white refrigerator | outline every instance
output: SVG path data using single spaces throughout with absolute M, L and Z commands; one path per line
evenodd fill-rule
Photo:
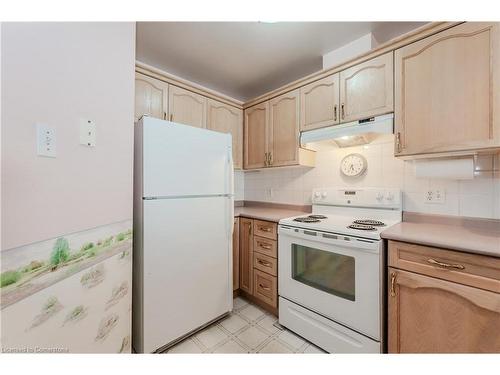
M 234 208 L 233 189 L 232 142 L 230 135 L 152 118 L 144 116 L 136 125 L 135 138 L 134 196 L 133 346 L 136 352 L 143 353 L 161 351 L 202 327 L 220 318 L 232 310 L 232 240 Z

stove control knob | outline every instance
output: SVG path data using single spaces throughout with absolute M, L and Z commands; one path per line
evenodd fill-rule
M 386 201 L 392 202 L 394 199 L 394 194 L 391 192 L 389 192 L 386 198 L 388 200 Z
M 382 192 L 379 192 L 378 194 L 377 192 L 376 199 L 380 204 L 383 201 L 384 195 Z
M 315 193 L 314 191 L 314 198 L 318 199 L 320 196 L 321 195 L 320 192 L 316 191 Z
M 327 193 L 326 192 L 322 192 L 321 195 L 321 196 L 323 199 L 327 197 Z

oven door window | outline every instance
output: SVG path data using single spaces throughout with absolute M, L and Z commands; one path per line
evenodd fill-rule
M 330 294 L 353 301 L 355 300 L 355 258 L 350 256 L 343 255 L 296 244 L 292 244 L 292 278 L 297 281 Z

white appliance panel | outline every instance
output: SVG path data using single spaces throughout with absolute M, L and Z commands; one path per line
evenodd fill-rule
M 143 161 L 143 196 L 147 197 L 215 195 L 233 193 L 230 178 L 233 169 L 232 160 L 232 143 L 230 135 L 147 117 L 141 118 L 143 129 L 143 147 L 142 151 Z
M 380 343 L 347 328 L 311 311 L 285 299 L 280 297 L 279 300 L 279 311 L 280 323 L 318 346 L 331 353 L 381 353 L 381 345 Z
M 185 199 L 164 199 L 144 200 L 143 213 L 144 226 L 143 243 L 144 252 L 143 309 L 143 339 L 145 352 L 151 352 L 169 343 L 232 310 L 232 218 L 228 215 L 234 202 L 229 197 L 201 197 Z
M 381 288 L 380 273 L 381 246 L 380 241 L 361 242 L 354 238 L 347 240 L 342 236 L 337 239 L 329 240 L 323 237 L 310 235 L 308 230 L 296 233 L 294 228 L 287 228 L 280 225 L 279 230 L 278 255 L 279 279 L 279 295 L 317 312 L 322 315 L 338 322 L 377 340 L 381 340 L 380 323 L 380 292 Z M 304 247 L 346 257 L 353 263 L 354 273 L 354 300 L 350 300 L 341 296 L 333 294 L 302 282 L 293 277 L 293 259 L 292 248 L 294 244 Z M 350 275 L 344 275 L 348 281 Z

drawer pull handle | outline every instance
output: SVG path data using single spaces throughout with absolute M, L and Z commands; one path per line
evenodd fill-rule
M 271 246 L 270 245 L 262 244 L 264 243 L 259 243 L 259 246 L 262 248 L 269 250 L 271 249 Z
M 264 290 L 271 290 L 271 288 L 267 287 L 262 284 L 259 284 L 259 287 Z
M 439 266 L 440 267 L 448 269 L 453 269 L 464 270 L 465 268 L 465 266 L 458 264 L 451 264 L 440 262 L 434 259 L 430 258 L 427 261 L 428 263 Z
M 264 266 L 271 267 L 272 264 L 270 262 L 259 259 L 258 260 L 257 259 L 258 263 Z
M 396 293 L 395 292 L 396 274 L 394 271 L 392 274 L 391 272 L 391 286 L 390 293 L 391 297 L 395 297 Z
M 266 232 L 271 232 L 271 228 L 267 227 L 259 227 L 259 230 Z

